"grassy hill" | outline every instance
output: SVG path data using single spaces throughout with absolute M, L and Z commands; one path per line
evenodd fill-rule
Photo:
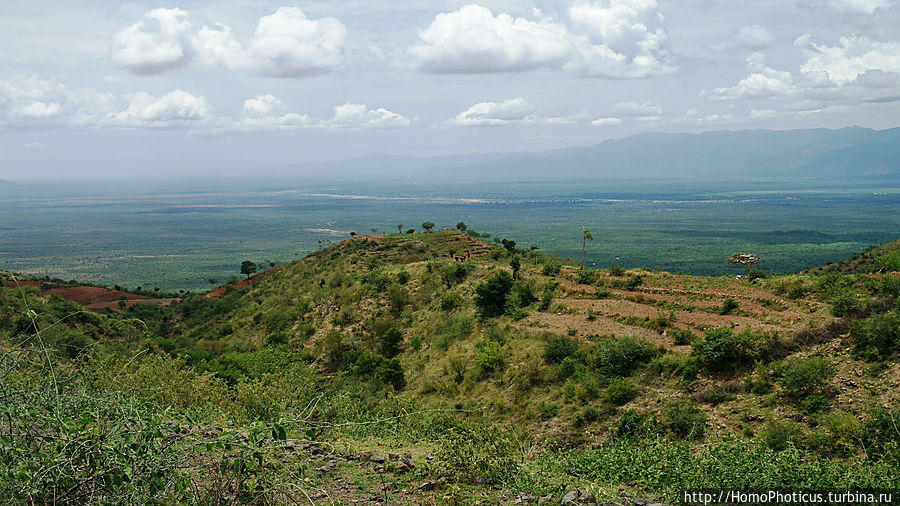
M 4 354 L 22 359 L 2 362 L 10 381 L 0 403 L 13 418 L 0 432 L 0 467 L 11 470 L 0 490 L 2 499 L 44 501 L 100 495 L 192 503 L 393 502 L 408 504 L 535 502 L 541 497 L 585 503 L 594 498 L 625 503 L 640 499 L 677 502 L 681 490 L 692 488 L 900 487 L 900 435 L 893 427 L 900 403 L 898 277 L 827 273 L 750 279 L 700 277 L 639 270 L 591 270 L 505 242 L 492 244 L 454 230 L 429 233 L 357 236 L 292 263 L 203 294 L 189 294 L 171 306 L 141 305 L 95 313 L 33 287 L 0 289 L 0 334 Z M 48 449 L 42 441 L 78 440 Z M 50 461 L 65 463 L 42 473 Z M 34 437 L 20 437 L 25 426 Z
M 870 247 L 865 251 L 838 262 L 827 264 L 810 270 L 811 273 L 818 274 L 834 273 L 845 274 L 869 274 L 888 271 L 887 272 L 900 270 L 900 239 L 882 245 Z

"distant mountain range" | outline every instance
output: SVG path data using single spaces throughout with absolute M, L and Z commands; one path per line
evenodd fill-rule
M 717 131 L 694 134 L 668 133 L 651 133 L 634 135 L 620 140 L 610 140 L 594 146 L 511 156 L 453 169 L 454 177 L 472 177 L 480 179 L 626 179 L 667 177 L 671 178 L 738 179 L 813 179 L 846 180 L 864 178 L 891 179 L 900 177 L 900 128 L 879 131 L 857 127 L 836 130 L 820 129 L 775 131 L 763 130 Z

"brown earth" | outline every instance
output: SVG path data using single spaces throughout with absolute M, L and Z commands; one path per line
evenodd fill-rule
M 37 281 L 7 281 L 3 284 L 8 287 L 25 286 L 32 286 L 39 287 L 41 296 L 53 294 L 81 305 L 90 310 L 99 311 L 107 308 L 119 311 L 119 301 L 124 299 L 127 307 L 131 307 L 138 304 L 150 304 L 167 305 L 181 299 L 165 299 L 151 298 L 145 295 L 93 286 L 78 285 L 72 286 L 55 284 Z

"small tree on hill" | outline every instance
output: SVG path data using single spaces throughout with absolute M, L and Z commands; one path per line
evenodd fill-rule
M 460 231 L 461 232 L 465 232 L 467 229 L 467 225 L 463 222 L 461 221 L 456 224 L 456 229 Z
M 521 262 L 519 256 L 517 255 L 512 258 L 510 265 L 513 271 L 513 280 L 518 279 L 521 266 Z
M 505 271 L 500 271 L 480 285 L 476 289 L 475 303 L 483 315 L 490 317 L 502 315 L 504 311 L 507 297 L 513 285 L 513 280 L 511 275 Z
M 433 222 L 423 222 L 422 224 L 422 228 L 427 232 L 431 232 L 435 225 Z
M 584 268 L 586 257 L 586 240 L 593 240 L 591 232 L 583 226 L 583 258 L 581 264 L 581 269 L 585 269 Z
M 240 273 L 247 275 L 248 280 L 251 275 L 257 271 L 257 265 L 251 261 L 247 260 L 242 262 Z
M 397 225 L 398 231 L 398 233 L 402 233 L 403 225 L 404 224 L 399 224 Z
M 758 265 L 760 260 L 757 255 L 746 253 L 736 253 L 731 255 L 726 259 L 726 263 L 733 265 L 745 265 L 749 277 L 752 265 Z

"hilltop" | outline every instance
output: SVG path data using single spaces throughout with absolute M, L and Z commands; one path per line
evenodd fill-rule
M 867 274 L 896 271 L 900 270 L 900 239 L 880 245 L 871 247 L 860 253 L 843 260 L 814 268 L 809 271 L 816 274 L 836 273 L 843 274 Z
M 87 312 L 69 320 L 74 306 L 32 288 L 0 289 L 0 332 L 9 353 L 23 353 L 35 327 L 52 351 L 55 375 L 77 370 L 71 381 L 73 393 L 89 392 L 98 418 L 61 427 L 41 410 L 21 411 L 21 420 L 61 437 L 84 438 L 81 431 L 125 417 L 147 444 L 134 451 L 135 473 L 158 473 L 175 502 L 202 502 L 232 494 L 245 502 L 289 502 L 297 494 L 312 501 L 425 503 L 536 502 L 539 496 L 587 503 L 593 498 L 628 503 L 637 498 L 674 501 L 685 488 L 898 487 L 898 435 L 890 430 L 890 420 L 897 417 L 900 337 L 895 334 L 900 276 L 826 275 L 700 277 L 639 269 L 580 269 L 576 263 L 517 246 L 513 240 L 485 241 L 478 234 L 444 230 L 427 233 L 361 235 L 317 251 L 304 258 L 202 294 L 187 294 L 171 306 L 126 306 L 124 314 Z M 31 401 L 64 410 L 70 401 L 55 402 L 49 377 L 17 370 L 23 388 L 47 392 Z M 30 459 L 6 457 L 26 443 L 14 438 L 0 447 L 8 465 L 43 465 L 40 454 Z M 186 475 L 165 463 L 189 454 L 196 443 L 210 450 L 191 459 Z M 238 468 L 216 467 L 216 459 L 230 459 Z M 25 314 L 24 299 L 38 316 L 34 322 Z M 33 371 L 46 370 L 47 363 L 35 358 Z M 70 403 L 75 413 L 83 409 L 77 396 Z

